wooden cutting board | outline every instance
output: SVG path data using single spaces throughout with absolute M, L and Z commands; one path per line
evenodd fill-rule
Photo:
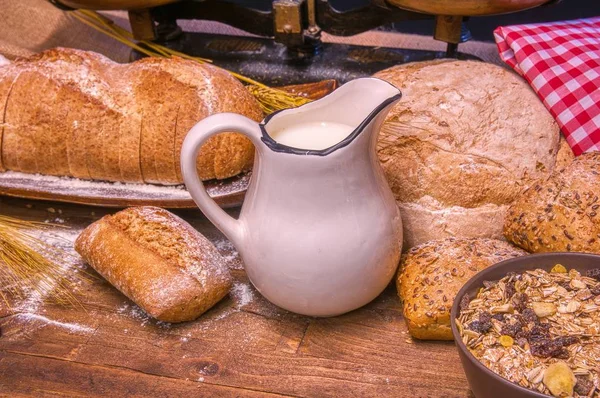
M 195 208 L 196 206 L 189 193 L 183 185 L 173 186 L 163 186 L 148 184 L 118 183 L 83 180 L 74 178 L 37 175 L 8 171 L 0 174 L 0 195 L 39 200 L 43 200 L 108 207 L 149 206 L 156 206 L 166 208 Z M 210 196 L 223 208 L 235 207 L 241 205 L 251 176 L 251 171 L 225 180 L 212 180 L 205 182 L 205 186 Z
M 80 180 L 75 178 L 37 175 L 9 171 L 0 174 L 0 195 L 36 200 L 43 200 L 108 207 L 122 207 L 148 205 L 166 208 L 196 208 L 195 204 L 184 186 L 163 186 L 148 184 L 133 184 Z M 211 180 L 204 183 L 208 192 L 218 205 L 224 208 L 236 207 L 242 204 L 252 174 L 248 172 L 225 180 Z M 337 87 L 337 83 L 334 79 L 319 82 L 281 87 L 280 89 L 297 95 L 316 100 L 332 92 Z

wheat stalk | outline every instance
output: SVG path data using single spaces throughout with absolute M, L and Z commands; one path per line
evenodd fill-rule
M 110 19 L 94 11 L 88 10 L 77 10 L 71 13 L 76 18 L 83 23 L 108 36 L 113 38 L 147 56 L 168 58 L 173 57 L 178 57 L 202 63 L 213 63 L 210 59 L 192 56 L 177 51 L 151 41 L 141 40 L 136 42 L 131 32 L 117 25 Z M 311 101 L 310 99 L 292 94 L 287 92 L 270 87 L 264 84 L 234 72 L 226 71 L 242 82 L 246 83 L 249 91 L 256 98 L 264 112 L 268 114 L 278 110 L 300 106 Z
M 52 224 L 22 220 L 8 216 L 0 215 L 0 295 L 10 309 L 9 295 L 22 300 L 33 293 L 41 299 L 63 305 L 83 306 L 73 294 L 75 285 L 90 280 L 91 276 L 81 272 L 65 275 L 64 261 L 75 261 L 75 256 L 61 249 L 46 242 L 34 234 L 33 231 L 47 233 Z

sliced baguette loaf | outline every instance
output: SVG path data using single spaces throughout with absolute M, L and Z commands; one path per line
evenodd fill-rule
M 98 54 L 78 50 L 58 48 L 0 67 L 0 110 L 6 110 L 0 137 L 0 169 L 113 181 L 182 184 L 179 162 L 181 144 L 189 129 L 200 120 L 214 113 L 236 112 L 258 121 L 263 117 L 260 107 L 251 94 L 233 77 L 219 68 L 181 59 L 145 59 L 129 64 L 118 64 Z M 201 179 L 228 178 L 250 168 L 253 162 L 254 150 L 249 140 L 238 133 L 214 137 L 201 149 L 198 160 L 198 171 Z

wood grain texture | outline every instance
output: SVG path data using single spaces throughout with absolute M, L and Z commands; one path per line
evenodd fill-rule
M 16 309 L 19 303 L 13 303 L 12 310 L 0 302 L 0 396 L 97 396 L 109 394 L 113 396 L 268 396 L 325 397 L 334 396 L 357 397 L 469 397 L 468 387 L 453 344 L 440 342 L 413 342 L 408 335 L 395 289 L 392 285 L 373 302 L 361 309 L 339 317 L 320 319 L 296 315 L 277 308 L 265 300 L 250 284 L 241 266 L 241 260 L 221 234 L 196 210 L 178 210 L 177 214 L 187 220 L 217 246 L 228 262 L 235 279 L 233 292 L 196 321 L 175 325 L 165 324 L 148 319 L 124 296 L 101 278 L 80 287 L 77 294 L 87 311 L 48 304 L 35 308 Z M 55 222 L 58 218 L 74 234 L 94 220 L 115 210 L 0 197 L 0 213 L 32 220 Z M 236 217 L 238 211 L 229 210 Z

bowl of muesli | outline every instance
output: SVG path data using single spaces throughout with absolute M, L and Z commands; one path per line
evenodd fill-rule
M 510 259 L 494 265 L 478 273 L 466 283 L 456 296 L 451 313 L 451 326 L 464 370 L 473 394 L 478 398 L 563 397 L 587 397 L 600 398 L 600 256 L 580 253 L 544 253 Z

